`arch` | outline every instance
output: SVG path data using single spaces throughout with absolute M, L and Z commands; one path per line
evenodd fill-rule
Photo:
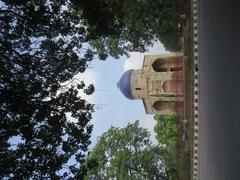
M 166 62 L 165 64 L 164 59 L 157 59 L 153 62 L 152 66 L 153 70 L 157 72 L 167 72 Z
M 158 111 L 160 111 L 164 110 L 169 109 L 169 102 L 167 101 L 155 101 L 153 105 L 154 109 Z
M 162 86 L 162 88 L 164 92 L 168 92 L 168 85 L 166 81 L 165 80 Z
M 176 57 L 173 57 L 169 58 L 159 58 L 155 60 L 152 64 L 152 67 L 154 71 L 159 72 L 167 72 L 165 71 L 176 72 L 182 71 L 184 70 L 183 68 L 184 64 L 182 59 Z
M 169 81 L 164 81 L 163 85 L 162 83 L 162 88 L 164 92 L 169 93 L 184 93 L 184 85 L 183 81 L 177 81 L 171 80 Z

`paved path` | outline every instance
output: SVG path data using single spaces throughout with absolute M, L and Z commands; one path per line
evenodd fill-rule
M 199 150 L 199 170 L 198 174 L 200 180 L 240 180 L 240 0 L 198 0 L 199 7 L 198 12 L 198 47 L 199 69 Z

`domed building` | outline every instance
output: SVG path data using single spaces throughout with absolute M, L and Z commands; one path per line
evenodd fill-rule
M 122 93 L 125 97 L 132 100 L 135 99 L 142 100 L 144 105 L 145 110 L 147 114 L 159 114 L 166 115 L 164 114 L 184 116 L 184 79 L 185 75 L 184 70 L 184 57 L 182 53 L 167 53 L 169 54 L 155 55 L 145 55 L 142 69 L 136 70 L 129 70 L 124 73 L 117 84 L 118 87 Z

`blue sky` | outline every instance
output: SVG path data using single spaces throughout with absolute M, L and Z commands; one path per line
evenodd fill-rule
M 152 132 L 155 122 L 152 115 L 146 115 L 143 104 L 141 100 L 130 100 L 124 97 L 119 90 L 116 85 L 122 75 L 126 70 L 131 69 L 140 69 L 142 65 L 144 54 L 158 54 L 166 52 L 163 46 L 160 42 L 156 42 L 152 48 L 150 48 L 148 52 L 144 53 L 131 53 L 129 59 L 125 55 L 119 59 L 114 59 L 110 57 L 105 61 L 94 60 L 90 65 L 90 66 L 85 73 L 77 75 L 76 78 L 83 80 L 87 83 L 94 83 L 96 91 L 92 96 L 86 97 L 88 101 L 95 104 L 96 110 L 93 116 L 92 123 L 94 126 L 92 137 L 91 139 L 93 143 L 92 143 L 91 147 L 96 143 L 96 139 L 104 132 L 108 130 L 111 126 L 120 127 L 124 127 L 130 122 L 134 122 L 135 120 L 139 120 L 141 126 L 147 128 Z M 150 137 L 154 140 L 154 134 Z

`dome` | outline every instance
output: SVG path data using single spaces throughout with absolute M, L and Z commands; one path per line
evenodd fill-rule
M 133 70 L 129 70 L 125 72 L 122 76 L 117 84 L 118 87 L 124 96 L 129 99 L 134 99 L 131 93 L 131 89 L 130 82 L 131 75 Z

